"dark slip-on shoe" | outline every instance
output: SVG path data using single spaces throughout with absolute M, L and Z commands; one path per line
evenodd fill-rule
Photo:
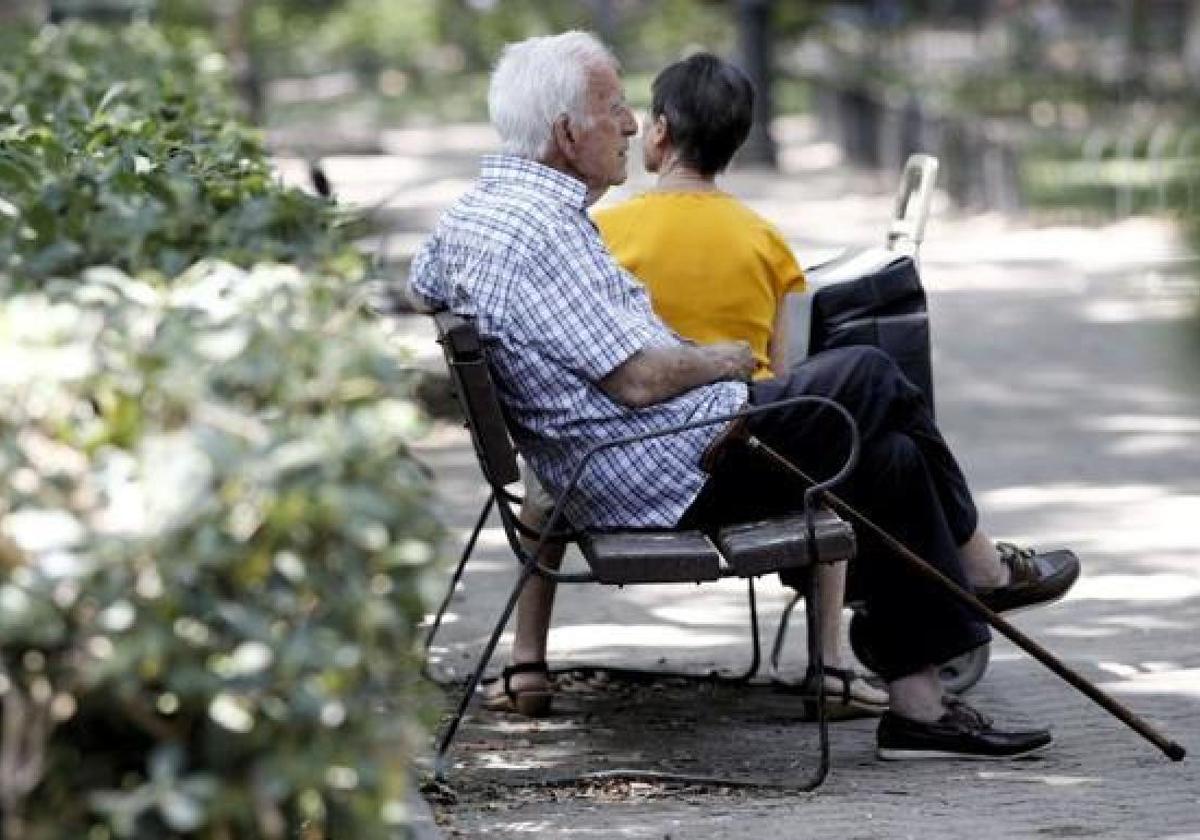
M 1011 543 L 999 542 L 997 546 L 1001 561 L 1011 570 L 1010 584 L 990 590 L 977 592 L 977 597 L 994 612 L 1009 612 L 1053 602 L 1063 597 L 1080 576 L 1080 561 L 1074 553 L 1066 549 L 1041 552 L 1018 547 Z
M 1051 743 L 1052 737 L 1048 729 L 1014 730 L 999 729 L 989 718 L 956 698 L 948 703 L 946 711 L 938 721 L 928 723 L 908 719 L 890 711 L 883 714 L 877 732 L 877 755 L 882 760 L 902 760 L 939 758 L 983 760 L 1009 759 L 1029 755 L 1045 748 Z

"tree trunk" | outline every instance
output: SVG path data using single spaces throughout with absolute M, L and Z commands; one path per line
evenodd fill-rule
M 42 0 L 3 0 L 0 4 L 0 24 L 15 23 L 19 22 L 33 24 L 45 21 L 48 13 L 47 4 Z
M 737 15 L 739 42 L 739 59 L 755 90 L 756 100 L 753 124 L 748 138 L 738 157 L 741 162 L 768 166 L 774 168 L 777 164 L 777 148 L 771 133 L 771 122 L 773 115 L 772 83 L 773 79 L 773 61 L 771 15 L 774 4 L 773 0 L 737 0 Z
M 618 13 L 614 0 L 588 0 L 587 4 L 590 8 L 591 14 L 597 34 L 604 43 L 612 49 L 618 39 Z
M 1200 0 L 1191 0 L 1186 16 L 1183 49 L 1183 62 L 1188 79 L 1194 83 L 1200 83 Z
M 220 44 L 230 63 L 235 86 L 242 98 L 252 122 L 262 125 L 265 107 L 261 74 L 254 52 L 252 25 L 252 16 L 255 0 L 223 0 L 217 6 L 217 22 Z

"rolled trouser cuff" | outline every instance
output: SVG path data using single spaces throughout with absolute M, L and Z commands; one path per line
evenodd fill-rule
M 986 623 L 979 621 L 955 622 L 952 630 L 935 636 L 922 634 L 917 637 L 910 635 L 898 636 L 893 632 L 887 632 L 882 622 L 877 623 L 865 616 L 866 625 L 862 641 L 871 647 L 872 665 L 881 678 L 889 682 L 917 673 L 931 666 L 938 666 L 990 642 L 991 634 Z

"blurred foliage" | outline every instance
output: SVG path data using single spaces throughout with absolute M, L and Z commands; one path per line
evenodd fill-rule
M 415 629 L 441 529 L 430 510 L 431 479 L 406 446 L 420 430 L 412 368 L 398 358 L 384 325 L 364 311 L 356 257 L 332 205 L 276 185 L 256 136 L 240 125 L 228 100 L 221 58 L 191 39 L 173 44 L 145 25 L 112 31 L 74 25 L 47 28 L 0 59 L 0 491 L 0 807 L 3 836 L 32 838 L 381 838 L 398 836 L 406 819 L 404 782 L 430 706 L 422 688 Z
M 429 479 L 405 448 L 419 421 L 409 397 L 413 374 L 397 363 L 382 327 L 357 308 L 345 284 L 277 266 L 245 271 L 220 263 L 198 265 L 162 291 L 112 269 L 90 269 L 78 282 L 52 281 L 37 291 L 6 296 L 0 307 L 0 329 L 7 361 L 0 383 L 0 471 L 6 476 L 4 534 L 32 559 L 4 567 L 0 587 L 4 715 L 27 723 L 0 742 L 0 790 L 9 816 L 24 819 L 28 837 L 88 836 L 93 837 L 385 837 L 403 818 L 403 784 L 421 705 L 415 626 L 422 613 L 418 579 L 432 559 L 438 527 L 428 511 Z M 43 765 L 28 801 L 17 795 L 25 762 Z
M 1096 130 L 1083 137 L 1047 132 L 1030 141 L 1023 155 L 1022 177 L 1023 193 L 1031 207 L 1087 218 L 1119 218 L 1134 214 L 1173 213 L 1193 224 L 1200 207 L 1200 131 L 1174 122 L 1149 120 L 1145 125 L 1130 125 L 1126 131 Z
M 1200 21 L 1187 5 L 1101 4 L 1050 2 L 972 3 L 957 20 L 939 14 L 937 2 L 859 4 L 859 14 L 847 14 L 847 3 L 828 14 L 801 51 L 804 74 L 839 97 L 861 103 L 891 120 L 892 134 L 882 138 L 881 117 L 865 145 L 900 141 L 943 156 L 945 180 L 955 171 L 966 173 L 958 182 L 982 182 L 988 153 L 1011 155 L 1017 165 L 1000 177 L 1020 180 L 1012 191 L 1032 207 L 1075 218 L 1118 217 L 1141 212 L 1177 212 L 1193 218 L 1200 210 L 1196 200 L 1200 139 L 1192 129 L 1200 109 L 1186 45 L 1200 36 Z M 845 115 L 834 113 L 835 131 L 859 139 L 866 132 L 853 124 L 860 112 L 847 106 Z M 886 19 L 864 13 L 869 5 L 900 10 Z M 971 139 L 965 152 L 946 138 Z
M 73 273 L 87 265 L 110 264 L 136 274 L 148 270 L 170 278 L 201 257 L 219 257 L 245 266 L 260 260 L 277 260 L 352 273 L 356 259 L 341 228 L 345 221 L 326 201 L 279 185 L 270 170 L 258 135 L 237 121 L 226 88 L 225 59 L 197 38 L 175 46 L 150 26 L 134 26 L 112 32 L 79 25 L 48 28 L 0 58 L 0 267 L 29 282 Z
M 316 71 L 353 65 L 367 75 L 389 67 L 428 77 L 444 73 L 487 71 L 505 43 L 538 34 L 549 34 L 573 28 L 590 29 L 610 37 L 613 46 L 625 60 L 660 62 L 690 45 L 730 46 L 732 34 L 728 4 L 678 0 L 612 0 L 612 31 L 606 31 L 600 2 L 571 0 L 279 0 L 262 0 L 249 5 L 243 21 L 248 39 L 259 49 L 270 76 L 289 71 Z M 205 0 L 159 0 L 157 16 L 166 25 L 219 29 L 222 23 L 216 7 Z
M 340 96 L 336 104 L 344 109 L 377 109 L 382 122 L 397 122 L 415 118 L 482 119 L 485 115 L 486 75 L 505 44 L 525 37 L 577 28 L 591 29 L 607 40 L 630 73 L 651 74 L 690 49 L 705 48 L 731 54 L 735 49 L 736 31 L 732 3 L 686 0 L 612 0 L 607 15 L 600 0 L 404 0 L 264 0 L 246 5 L 245 14 L 222 19 L 211 4 L 197 0 L 160 0 L 158 15 L 165 25 L 228 33 L 225 42 L 238 41 L 257 66 L 260 79 L 317 75 L 352 70 L 356 78 L 355 91 Z M 811 23 L 819 3 L 777 3 L 777 26 L 785 38 Z M 321 106 L 302 101 L 293 103 L 271 102 L 274 117 L 303 118 Z

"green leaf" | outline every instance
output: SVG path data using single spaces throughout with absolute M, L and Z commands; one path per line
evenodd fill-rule
M 177 831 L 189 832 L 197 829 L 206 823 L 206 810 L 197 799 L 180 791 L 172 790 L 164 793 L 158 803 L 158 810 L 169 827 Z
M 128 87 L 128 83 L 124 81 L 118 81 L 110 85 L 103 95 L 93 111 L 93 119 L 105 112 L 111 104 L 124 94 Z

